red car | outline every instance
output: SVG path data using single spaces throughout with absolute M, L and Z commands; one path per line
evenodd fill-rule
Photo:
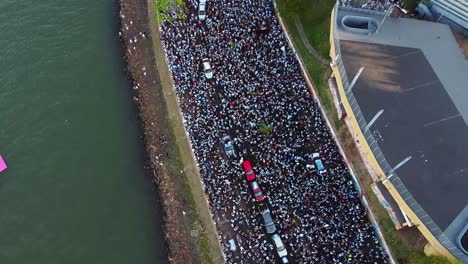
M 243 162 L 242 161 L 242 165 L 245 172 L 245 176 L 247 180 L 248 181 L 252 181 L 256 178 L 250 163 L 251 162 L 247 160 Z
M 261 190 L 260 187 L 256 181 L 252 181 L 250 184 L 255 196 L 256 201 L 259 202 L 263 201 L 264 199 L 264 195 L 263 195 Z
M 252 169 L 252 165 L 250 165 L 250 161 L 246 160 L 247 161 L 242 162 L 242 167 L 244 168 L 245 174 L 245 178 L 248 180 L 246 181 L 251 181 L 255 180 L 255 174 Z

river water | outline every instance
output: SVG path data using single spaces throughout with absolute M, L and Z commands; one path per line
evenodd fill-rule
M 160 226 L 161 217 L 151 179 L 143 173 L 144 160 L 143 145 L 138 136 L 136 117 L 121 59 L 117 28 L 116 3 L 112 0 L 20 0 L 0 0 L 0 152 L 10 167 L 0 175 L 0 264 L 52 263 L 67 264 L 100 263 L 125 264 L 165 263 Z

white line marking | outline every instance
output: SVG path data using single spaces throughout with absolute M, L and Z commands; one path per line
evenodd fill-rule
M 422 52 L 420 51 L 422 50 L 417 50 L 419 51 L 416 51 L 404 54 L 401 55 L 388 58 L 390 60 L 401 57 L 411 55 L 418 53 Z
M 430 85 L 437 82 L 441 82 L 438 80 L 437 80 L 424 84 L 417 86 L 412 87 L 408 89 L 404 89 L 403 92 L 406 92 L 419 88 Z
M 461 114 L 459 114 L 446 118 L 440 119 L 440 120 L 429 123 L 424 125 L 425 127 L 428 126 L 433 125 L 437 123 L 438 123 L 454 118 L 461 116 Z
M 457 171 L 452 174 L 455 174 L 461 173 L 467 171 L 468 171 L 468 168 L 464 168 L 466 169 L 462 169 Z

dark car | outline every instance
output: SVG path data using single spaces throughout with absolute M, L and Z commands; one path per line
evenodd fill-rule
M 266 209 L 261 213 L 264 221 L 267 232 L 267 233 L 271 234 L 276 232 L 276 228 L 272 218 L 271 213 L 269 209 Z
M 231 140 L 230 136 L 226 135 L 222 140 L 222 143 L 224 151 L 228 157 L 235 157 L 235 151 L 232 140 Z

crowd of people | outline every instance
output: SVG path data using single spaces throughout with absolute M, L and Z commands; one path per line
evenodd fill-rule
M 340 0 L 339 2 L 341 6 L 353 7 L 357 8 L 374 10 L 381 11 L 386 11 L 393 5 L 400 5 L 402 1 L 398 0 Z
M 187 0 L 185 11 L 173 10 L 167 14 L 171 19 L 160 25 L 161 35 L 187 132 L 200 170 L 204 187 L 223 248 L 226 263 L 274 263 L 280 261 L 270 238 L 266 232 L 259 211 L 267 207 L 271 210 L 276 227 L 287 249 L 290 261 L 296 263 L 387 263 L 387 258 L 368 219 L 366 209 L 361 203 L 347 167 L 314 99 L 308 88 L 297 61 L 276 18 L 271 0 L 227 0 L 207 1 L 207 19 L 201 22 L 197 15 L 198 1 Z M 256 202 L 246 181 L 240 164 L 241 160 L 250 160 L 266 198 L 264 203 Z M 237 154 L 232 160 L 223 152 L 222 139 L 226 134 L 232 138 Z M 310 166 L 312 153 L 319 153 L 327 171 L 321 174 Z M 202 61 L 207 57 L 213 70 L 213 78 L 209 79 L 204 75 Z M 234 240 L 237 247 L 231 248 L 228 240 Z

